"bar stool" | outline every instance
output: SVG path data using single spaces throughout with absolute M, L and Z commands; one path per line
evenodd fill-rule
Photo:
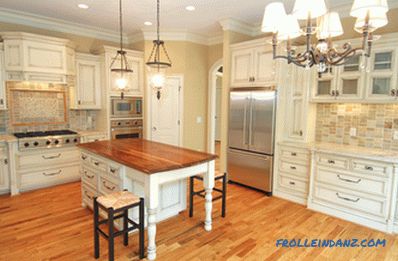
M 101 234 L 104 238 L 108 240 L 108 244 L 109 252 L 108 257 L 110 261 L 114 261 L 114 238 L 120 235 L 124 235 L 123 243 L 126 247 L 128 244 L 128 232 L 138 228 L 139 232 L 139 255 L 140 259 L 144 258 L 144 199 L 136 196 L 132 193 L 127 191 L 119 191 L 113 193 L 97 197 L 94 198 L 94 255 L 96 259 L 99 258 L 100 251 L 99 246 L 99 234 Z M 139 224 L 128 218 L 128 210 L 138 206 L 139 208 Z M 115 232 L 114 225 L 114 220 L 118 219 L 123 217 L 123 229 Z M 99 209 L 105 210 L 109 219 L 99 220 Z M 108 223 L 109 230 L 107 235 L 99 226 Z M 132 224 L 129 229 L 128 224 Z
M 222 200 L 222 217 L 225 217 L 226 213 L 226 197 L 227 173 L 216 172 L 215 175 L 215 181 L 221 180 L 222 178 L 222 188 L 223 189 L 213 188 L 213 190 L 219 193 L 221 193 L 221 195 L 213 198 L 213 201 L 217 200 L 221 198 Z M 201 175 L 198 175 L 190 177 L 190 202 L 189 213 L 189 217 L 193 217 L 193 197 L 197 195 L 203 198 L 205 198 L 205 190 L 195 191 L 194 190 L 194 181 L 195 179 L 203 181 L 203 176 Z

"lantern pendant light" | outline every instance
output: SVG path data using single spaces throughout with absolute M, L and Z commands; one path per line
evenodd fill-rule
M 153 47 L 147 63 L 145 64 L 151 69 L 155 70 L 151 77 L 151 82 L 153 87 L 157 89 L 157 98 L 160 99 L 161 95 L 160 90 L 164 87 L 165 81 L 165 77 L 164 70 L 172 66 L 171 61 L 167 52 L 164 41 L 160 40 L 160 0 L 157 0 L 157 39 L 153 41 Z M 163 57 L 166 60 L 162 60 Z
M 126 55 L 126 51 L 123 50 L 123 27 L 122 4 L 122 0 L 119 0 L 119 18 L 120 40 L 120 48 L 117 52 L 116 56 L 113 58 L 110 66 L 111 70 L 111 73 L 116 74 L 117 74 L 115 83 L 118 89 L 121 90 L 121 96 L 122 100 L 124 98 L 124 94 L 123 90 L 127 87 L 129 75 L 133 73 L 133 69 L 130 69 Z M 120 67 L 118 68 L 112 68 L 116 61 L 117 61 L 120 60 Z

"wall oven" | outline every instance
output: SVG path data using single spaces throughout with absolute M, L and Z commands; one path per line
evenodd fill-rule
M 138 119 L 134 120 L 111 120 L 111 135 L 112 139 L 134 138 L 143 138 L 143 123 L 142 119 Z
M 114 118 L 121 118 L 142 117 L 142 98 L 138 97 L 127 97 L 122 99 L 120 98 L 112 97 L 111 100 L 111 117 Z

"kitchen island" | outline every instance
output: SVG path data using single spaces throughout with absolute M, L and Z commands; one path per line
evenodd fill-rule
M 211 213 L 212 207 L 212 190 L 214 186 L 214 176 L 216 155 L 209 154 L 164 144 L 141 139 L 120 139 L 116 140 L 100 141 L 77 145 L 81 150 L 82 199 L 84 206 L 92 207 L 93 196 L 110 193 L 114 191 L 126 189 L 141 197 L 145 197 L 147 219 L 148 237 L 148 259 L 153 261 L 156 257 L 156 245 L 155 241 L 156 231 L 156 222 L 160 221 L 175 215 L 186 208 L 186 178 L 203 173 L 204 178 L 205 200 L 205 216 L 204 227 L 206 231 L 210 231 L 212 227 Z M 128 214 L 134 219 L 138 219 L 138 213 L 132 211 Z

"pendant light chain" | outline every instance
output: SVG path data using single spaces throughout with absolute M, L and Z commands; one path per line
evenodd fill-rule
M 157 0 L 157 39 L 159 43 L 160 40 L 160 0 Z
M 122 0 L 119 0 L 119 21 L 120 37 L 120 50 L 123 51 L 123 24 L 122 7 Z

